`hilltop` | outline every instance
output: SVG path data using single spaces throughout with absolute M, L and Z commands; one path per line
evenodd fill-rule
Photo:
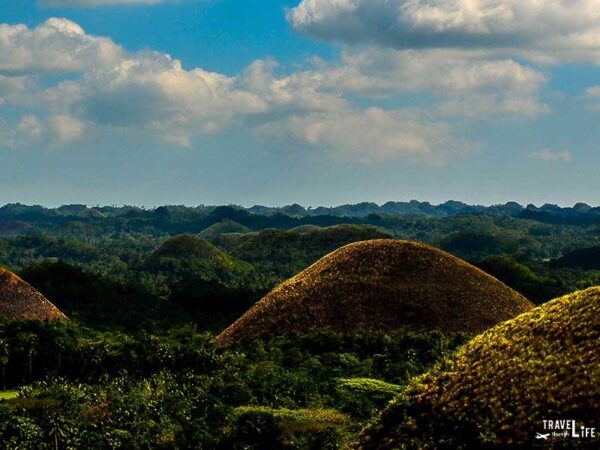
M 511 318 L 534 307 L 529 301 L 491 276 L 452 255 L 419 243 L 385 239 L 357 242 L 345 246 L 326 256 L 313 265 L 274 289 L 230 327 L 216 338 L 220 344 L 236 343 L 251 338 L 300 333 L 326 328 L 345 333 L 364 331 L 386 331 L 405 327 L 417 330 L 437 329 L 446 332 L 478 333 L 500 322 Z
M 439 442 L 444 442 L 447 448 L 506 448 L 511 445 L 526 448 L 532 445 L 537 432 L 545 432 L 542 421 L 546 419 L 575 419 L 579 425 L 597 426 L 600 415 L 600 355 L 597 348 L 600 337 L 600 288 L 596 287 L 559 298 L 520 316 L 497 326 L 472 340 L 452 359 L 439 366 L 428 374 L 412 382 L 404 393 L 385 410 L 377 422 L 363 432 L 355 448 L 365 450 L 403 448 L 436 448 Z
M 207 240 L 198 236 L 187 234 L 181 234 L 166 240 L 162 245 L 149 255 L 144 264 L 145 269 L 154 272 L 173 273 L 183 277 L 193 276 L 205 280 L 217 280 L 226 282 L 235 277 L 251 272 L 253 268 L 248 264 L 240 261 L 218 248 Z
M 234 233 L 246 233 L 252 230 L 232 220 L 223 220 L 208 227 L 201 232 L 200 236 L 206 239 L 213 239 L 218 237 L 223 234 Z
M 39 292 L 23 280 L 13 273 L 0 267 L 0 316 L 12 319 L 37 320 L 41 321 L 59 319 L 66 319 L 66 316 Z

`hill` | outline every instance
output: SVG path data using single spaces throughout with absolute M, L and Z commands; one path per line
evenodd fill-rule
M 269 229 L 258 232 L 241 234 L 225 234 L 214 242 L 237 258 L 252 264 L 262 273 L 277 277 L 281 281 L 292 276 L 332 251 L 352 242 L 391 237 L 390 235 L 374 227 L 355 225 L 337 225 L 324 228 L 316 227 L 312 229 L 308 227 L 303 227 L 299 230 L 287 230 Z
M 231 220 L 223 220 L 208 227 L 200 232 L 200 236 L 204 238 L 209 240 L 214 239 L 218 237 L 223 234 L 232 233 L 246 233 L 251 231 L 249 228 Z
M 166 241 L 157 249 L 149 255 L 144 264 L 145 269 L 155 273 L 160 272 L 173 275 L 175 279 L 180 278 L 193 278 L 207 280 L 217 280 L 223 282 L 227 282 L 252 271 L 252 267 L 248 264 L 234 258 L 205 239 L 194 235 L 182 234 L 171 238 Z
M 373 330 L 385 331 L 405 327 L 418 330 L 438 329 L 445 332 L 478 333 L 500 322 L 511 318 L 534 307 L 529 301 L 491 276 L 449 254 L 419 243 L 391 240 L 371 240 L 348 245 L 328 255 L 307 269 L 274 289 L 230 327 L 217 337 L 219 344 L 229 344 L 255 337 L 266 337 L 284 334 L 304 333 L 323 328 L 328 328 L 344 333 Z
M 557 299 L 496 327 L 477 337 L 468 344 L 451 360 L 409 385 L 406 391 L 387 408 L 377 422 L 364 431 L 354 448 L 365 450 L 402 448 L 437 448 L 438 443 L 445 442 L 445 448 L 532 448 L 537 432 L 544 433 L 553 432 L 544 427 L 543 420 L 567 419 L 576 421 L 578 426 L 597 426 L 600 415 L 600 354 L 597 347 L 600 339 L 600 288 L 596 287 Z M 586 440 L 561 443 L 546 442 L 548 448 L 576 448 Z
M 5 317 L 11 319 L 38 320 L 43 320 L 66 319 L 66 316 L 39 292 L 23 280 L 13 273 L 0 267 L 0 317 Z

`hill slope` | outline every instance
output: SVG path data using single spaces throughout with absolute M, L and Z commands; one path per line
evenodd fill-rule
M 39 292 L 23 280 L 13 273 L 0 267 L 0 316 L 11 319 L 40 320 L 66 319 L 66 316 Z
M 371 240 L 348 245 L 326 256 L 310 267 L 273 290 L 217 338 L 220 344 L 234 343 L 248 338 L 307 332 L 322 328 L 330 328 L 343 333 L 351 333 L 363 330 L 389 330 L 405 327 L 420 330 L 439 329 L 443 331 L 478 333 L 501 321 L 507 320 L 534 307 L 528 300 L 482 271 L 448 254 L 425 245 L 406 241 L 388 240 Z
M 446 448 L 506 448 L 510 446 L 531 448 L 537 432 L 548 433 L 541 421 L 561 419 L 577 420 L 578 426 L 597 426 L 600 418 L 600 353 L 597 348 L 600 337 L 600 288 L 596 287 L 557 299 L 490 330 L 472 340 L 452 359 L 425 376 L 412 382 L 404 393 L 384 411 L 378 422 L 365 430 L 354 448 L 362 450 L 404 448 L 436 448 L 437 443 L 444 442 Z M 577 440 L 558 446 L 548 442 L 546 448 L 577 448 Z

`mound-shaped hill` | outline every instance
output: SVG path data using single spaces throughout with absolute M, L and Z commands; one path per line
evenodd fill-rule
M 553 433 L 544 425 L 543 420 L 576 420 L 578 431 L 580 426 L 596 427 L 600 418 L 600 353 L 597 346 L 600 341 L 600 288 L 596 287 L 557 299 L 497 326 L 472 340 L 452 359 L 439 366 L 430 373 L 412 382 L 404 393 L 388 406 L 376 423 L 363 432 L 354 448 L 363 450 L 405 448 L 438 448 L 437 444 L 444 441 L 444 448 L 532 448 L 537 434 Z M 586 439 L 555 443 L 551 436 L 543 448 L 578 448 Z
M 214 239 L 218 237 L 223 234 L 232 233 L 246 233 L 252 230 L 238 223 L 231 220 L 223 220 L 212 225 L 200 232 L 200 236 L 206 239 Z
M 293 228 L 288 231 L 292 232 L 303 233 L 308 233 L 317 232 L 324 229 L 321 227 L 317 225 L 309 224 L 304 224 L 306 225 L 301 225 Z
M 39 292 L 23 280 L 13 273 L 0 267 L 0 317 L 5 317 L 11 319 L 36 320 L 43 320 L 66 319 L 66 316 Z
M 317 228 L 307 232 L 303 230 L 298 231 L 269 229 L 258 232 L 242 234 L 225 234 L 214 242 L 237 258 L 250 263 L 259 269 L 262 273 L 273 275 L 281 281 L 292 276 L 332 251 L 350 243 L 373 239 L 387 238 L 391 236 L 374 227 L 355 225 L 337 225 L 325 228 Z
M 348 245 L 328 255 L 309 268 L 274 289 L 237 321 L 217 337 L 220 344 L 235 343 L 249 338 L 308 332 L 322 328 L 329 328 L 342 333 L 350 333 L 366 330 L 386 331 L 405 327 L 418 330 L 438 329 L 447 332 L 459 332 L 478 333 L 500 322 L 511 318 L 534 307 L 529 301 L 491 276 L 449 254 L 419 243 L 394 240 L 371 240 Z
M 217 280 L 226 282 L 236 277 L 251 272 L 253 268 L 248 264 L 234 258 L 205 239 L 194 235 L 184 234 L 170 238 L 166 241 L 146 259 L 144 265 L 145 269 L 154 272 L 172 273 L 177 277 L 193 276 L 197 278 L 208 280 Z

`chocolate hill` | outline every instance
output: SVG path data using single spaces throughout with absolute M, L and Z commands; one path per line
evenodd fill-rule
M 405 327 L 416 330 L 438 329 L 444 332 L 479 333 L 496 324 L 531 309 L 533 305 L 519 294 L 475 267 L 449 254 L 422 244 L 397 240 L 379 239 L 347 245 L 329 254 L 307 269 L 275 288 L 238 320 L 216 338 L 220 344 L 236 343 L 250 338 L 275 336 L 285 334 L 303 333 L 326 328 L 345 334 L 369 330 L 386 331 Z
M 438 443 L 443 442 L 445 448 L 485 449 L 534 448 L 534 444 L 543 444 L 542 448 L 597 448 L 598 440 L 591 444 L 589 439 L 558 440 L 551 436 L 543 443 L 536 439 L 537 433 L 552 433 L 544 428 L 543 420 L 576 420 L 578 426 L 597 427 L 600 419 L 600 353 L 597 346 L 600 341 L 600 288 L 596 287 L 557 299 L 491 329 L 471 341 L 454 357 L 424 376 L 413 381 L 402 395 L 392 402 L 377 421 L 364 431 L 352 448 L 364 450 L 383 450 L 399 448 L 438 448 Z
M 0 317 L 5 317 L 11 319 L 38 320 L 42 321 L 47 320 L 62 319 L 66 319 L 65 315 L 39 292 L 23 280 L 8 270 L 0 268 Z

